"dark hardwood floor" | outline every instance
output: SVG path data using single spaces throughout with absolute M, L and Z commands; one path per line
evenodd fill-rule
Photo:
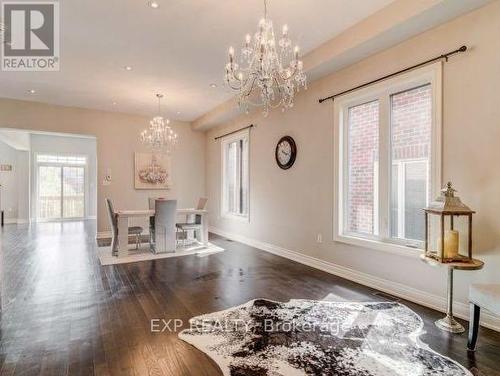
M 382 301 L 385 297 L 374 295 L 375 290 L 235 242 L 212 236 L 212 241 L 228 251 L 204 257 L 188 256 L 136 263 L 101 267 L 96 256 L 95 222 L 48 223 L 35 225 L 7 225 L 1 231 L 0 275 L 1 279 L 1 320 L 0 375 L 221 375 L 220 370 L 207 356 L 177 338 L 177 333 L 150 333 L 150 320 L 154 318 L 180 318 L 186 322 L 192 316 L 228 308 L 258 297 L 286 301 L 291 298 L 367 301 Z M 500 375 L 500 333 L 481 328 L 476 357 L 468 356 L 466 349 L 466 335 L 452 335 L 438 330 L 432 323 L 443 314 L 408 302 L 404 302 L 424 319 L 426 333 L 420 338 L 435 350 L 456 360 L 479 375 Z

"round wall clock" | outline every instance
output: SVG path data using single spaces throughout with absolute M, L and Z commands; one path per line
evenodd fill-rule
M 294 164 L 296 157 L 297 152 L 297 148 L 295 142 L 293 138 L 289 136 L 283 136 L 278 142 L 275 151 L 275 155 L 276 161 L 278 165 L 281 169 L 289 169 Z

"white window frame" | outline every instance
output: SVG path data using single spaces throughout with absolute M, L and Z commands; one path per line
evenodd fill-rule
M 334 159 L 334 219 L 333 240 L 335 241 L 412 257 L 417 257 L 422 250 L 412 245 L 390 238 L 390 199 L 391 149 L 390 144 L 391 118 L 391 95 L 431 83 L 432 97 L 432 114 L 431 137 L 430 171 L 431 197 L 437 196 L 441 187 L 442 119 L 442 62 L 437 62 L 411 71 L 344 95 L 334 99 L 334 140 L 335 144 Z M 366 236 L 359 234 L 347 234 L 344 230 L 345 224 L 347 181 L 346 175 L 347 151 L 347 112 L 350 107 L 373 101 L 379 100 L 379 148 L 378 177 L 379 183 L 376 189 L 380 195 L 375 205 L 378 209 L 378 220 L 374 220 L 379 230 L 379 236 Z
M 249 129 L 246 129 L 224 137 L 221 141 L 221 195 L 220 212 L 222 218 L 239 220 L 245 222 L 249 222 L 250 218 L 250 134 Z M 227 196 L 225 180 L 226 164 L 226 155 L 227 145 L 235 141 L 239 141 L 240 140 L 247 140 L 248 152 L 247 158 L 248 164 L 248 168 L 247 207 L 247 214 L 239 214 L 228 211 L 226 199 Z

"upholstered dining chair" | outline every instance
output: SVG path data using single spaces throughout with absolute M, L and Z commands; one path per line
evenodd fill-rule
M 154 242 L 152 246 L 153 253 L 175 252 L 176 248 L 176 228 L 177 206 L 177 200 L 156 199 L 155 202 L 154 235 Z
M 153 249 L 154 241 L 155 243 L 155 232 L 154 234 L 155 226 L 155 217 L 154 215 L 149 217 L 149 241 L 151 249 Z M 149 210 L 154 210 L 155 208 L 155 198 L 149 197 L 148 200 L 148 206 Z
M 186 215 L 186 222 L 182 223 L 177 223 L 176 225 L 178 229 L 182 231 L 184 241 L 187 242 L 187 231 L 201 231 L 202 229 L 201 219 L 201 215 Z M 208 202 L 208 198 L 201 197 L 203 198 L 199 198 L 198 203 L 196 207 L 197 210 L 205 210 Z
M 116 215 L 114 211 L 112 201 L 108 198 L 105 199 L 107 208 L 109 221 L 111 226 L 112 238 L 111 247 L 113 255 L 117 255 L 118 226 L 117 219 Z M 143 228 L 139 226 L 128 227 L 128 235 L 134 235 L 136 239 L 136 249 L 140 248 L 139 247 L 140 241 L 140 237 L 143 231 Z
M 149 217 L 149 241 L 152 248 L 155 241 L 155 216 L 153 215 Z M 149 210 L 155 210 L 155 203 L 156 199 L 165 200 L 165 198 L 161 198 L 149 197 L 148 200 L 148 204 Z
M 496 315 L 500 315 L 500 284 L 472 284 L 470 287 L 469 296 L 470 308 L 469 331 L 468 345 L 467 346 L 469 351 L 475 351 L 478 337 L 480 315 L 481 307 Z

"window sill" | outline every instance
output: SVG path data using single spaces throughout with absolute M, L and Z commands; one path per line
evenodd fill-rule
M 249 217 L 247 214 L 246 216 L 228 213 L 223 213 L 221 216 L 222 219 L 236 220 L 237 221 L 247 223 L 249 222 Z
M 362 238 L 344 235 L 337 235 L 334 237 L 334 241 L 337 242 L 353 245 L 369 249 L 385 252 L 407 257 L 415 258 L 419 258 L 423 251 L 420 249 L 394 243 L 377 240 L 365 239 Z

